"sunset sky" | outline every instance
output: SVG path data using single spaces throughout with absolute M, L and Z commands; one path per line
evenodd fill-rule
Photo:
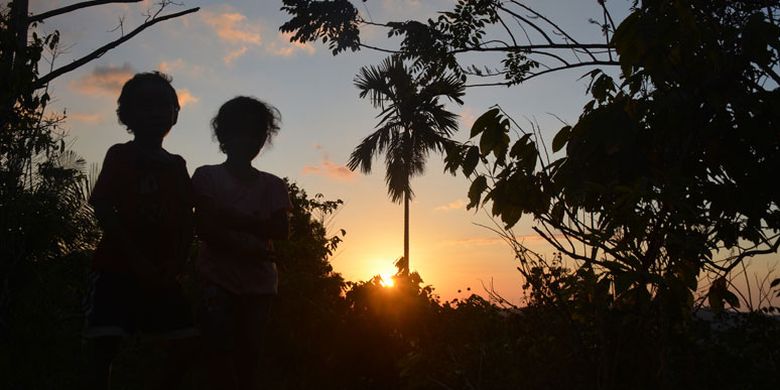
M 360 98 L 352 80 L 361 66 L 379 63 L 384 55 L 367 51 L 332 56 L 326 46 L 292 44 L 277 29 L 289 17 L 280 10 L 281 0 L 208 1 L 182 0 L 183 6 L 169 8 L 173 12 L 200 6 L 200 12 L 158 24 L 99 59 L 54 81 L 50 87 L 54 100 L 52 112 L 67 110 L 67 129 L 72 147 L 90 163 L 100 163 L 108 146 L 131 139 L 115 118 L 116 99 L 122 84 L 135 72 L 159 69 L 171 75 L 182 105 L 179 121 L 165 141 L 164 148 L 186 158 L 190 172 L 200 165 L 220 163 L 224 160 L 212 138 L 209 122 L 221 103 L 236 95 L 253 95 L 277 107 L 283 115 L 282 129 L 272 145 L 254 162 L 255 167 L 295 181 L 310 194 L 321 193 L 328 199 L 341 199 L 346 203 L 329 224 L 332 231 L 344 228 L 348 233 L 331 263 L 347 280 L 363 280 L 392 270 L 394 260 L 402 255 L 403 208 L 387 198 L 382 164 L 376 164 L 372 175 L 353 173 L 344 166 L 352 149 L 375 128 L 377 111 Z M 465 296 L 467 286 L 477 293 L 492 280 L 497 291 L 514 303 L 520 303 L 522 281 L 510 248 L 491 232 L 475 224 L 492 224 L 483 212 L 465 211 L 469 180 L 444 173 L 441 156 L 430 155 L 426 174 L 411 182 L 416 195 L 411 208 L 411 264 L 444 300 Z M 461 129 L 455 138 L 466 141 L 472 121 L 497 102 L 519 122 L 538 121 L 548 141 L 562 125 L 558 118 L 573 124 L 587 99 L 584 80 L 577 80 L 588 70 L 578 69 L 535 79 L 514 88 L 469 88 L 463 106 L 450 106 L 461 118 Z M 131 5 L 108 4 L 49 19 L 40 29 L 44 31 L 60 30 L 65 51 L 56 61 L 55 66 L 65 64 L 118 37 L 120 17 L 126 33 L 143 21 L 142 13 L 153 5 L 151 1 Z M 584 40 L 602 42 L 598 27 L 587 21 L 601 16 L 595 0 L 526 1 Z M 454 0 L 369 0 L 360 11 L 375 21 L 424 19 L 452 6 Z M 528 244 L 549 253 L 529 228 L 531 220 L 524 219 L 515 230 Z M 361 32 L 364 43 L 390 47 L 383 30 L 367 29 Z M 78 1 L 30 0 L 33 14 Z M 622 20 L 630 1 L 610 1 L 616 20 Z

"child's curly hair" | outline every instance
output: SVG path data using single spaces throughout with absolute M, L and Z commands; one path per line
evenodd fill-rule
M 132 113 L 134 106 L 144 99 L 144 96 L 139 96 L 140 87 L 145 84 L 158 84 L 164 88 L 168 93 L 175 110 L 178 112 L 180 107 L 176 91 L 171 84 L 172 78 L 166 74 L 157 71 L 151 72 L 144 72 L 136 74 L 123 85 L 120 95 L 117 101 L 118 106 L 116 111 L 119 123 L 125 126 L 128 132 L 133 133 L 133 117 L 134 113 Z
M 257 125 L 252 127 L 263 140 L 263 145 L 271 144 L 273 138 L 278 132 L 280 128 L 281 116 L 280 111 L 271 105 L 253 97 L 243 96 L 238 96 L 228 101 L 221 106 L 216 116 L 212 119 L 211 124 L 214 134 L 218 142 L 221 151 L 225 153 L 224 144 L 230 137 L 237 127 L 248 121 Z

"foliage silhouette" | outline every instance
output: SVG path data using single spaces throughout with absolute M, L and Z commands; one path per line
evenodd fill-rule
M 776 252 L 780 243 L 780 201 L 772 172 L 780 157 L 780 145 L 773 132 L 779 118 L 773 108 L 780 102 L 776 83 L 771 82 L 778 59 L 778 6 L 724 2 L 693 2 L 690 7 L 676 8 L 664 1 L 645 3 L 618 26 L 612 41 L 619 55 L 623 82 L 619 84 L 598 69 L 589 73 L 591 100 L 575 125 L 562 128 L 553 141 L 553 152 L 565 151 L 565 156 L 552 160 L 530 131 L 510 145 L 509 133 L 512 122 L 499 108 L 489 111 L 476 121 L 471 136 L 479 138 L 479 146 L 465 146 L 447 156 L 450 170 L 472 174 L 473 166 L 468 155 L 493 156 L 489 174 L 476 173 L 470 193 L 471 207 L 491 201 L 493 213 L 511 228 L 523 214 L 531 215 L 538 224 L 535 230 L 564 255 L 608 274 L 615 296 L 634 301 L 640 294 L 679 313 L 689 313 L 700 274 L 704 271 L 716 272 L 722 278 L 711 286 L 709 297 L 712 307 L 721 307 L 724 300 L 736 308 L 740 304 L 725 282 L 730 271 L 752 256 Z
M 612 46 L 608 42 L 615 25 L 605 1 L 598 1 L 597 5 L 603 14 L 603 21 L 594 21 L 607 36 L 606 42 L 581 42 L 553 21 L 520 1 L 474 0 L 458 0 L 451 10 L 442 10 L 436 19 L 379 22 L 365 19 L 357 10 L 352 1 L 283 0 L 282 9 L 292 17 L 280 27 L 281 32 L 292 33 L 290 40 L 303 43 L 321 41 L 328 44 L 333 54 L 364 49 L 399 55 L 402 59 L 411 61 L 414 69 L 427 78 L 451 72 L 464 81 L 469 77 L 480 81 L 467 86 L 511 86 L 542 75 L 563 70 L 601 65 L 617 65 Z M 378 47 L 365 44 L 360 40 L 359 29 L 362 25 L 387 29 L 387 36 L 401 38 L 399 48 Z M 461 59 L 464 54 L 485 55 L 485 64 L 477 65 Z M 497 65 L 493 63 L 496 53 L 505 56 Z
M 479 144 L 449 149 L 448 169 L 474 177 L 469 193 L 472 207 L 490 201 L 493 213 L 511 228 L 523 214 L 532 215 L 539 224 L 536 229 L 559 252 L 612 274 L 620 292 L 639 293 L 645 283 L 672 301 L 689 307 L 700 270 L 715 270 L 723 279 L 711 286 L 711 304 L 719 308 L 724 300 L 734 307 L 740 305 L 736 296 L 725 288 L 728 273 L 752 255 L 776 252 L 780 243 L 778 231 L 778 200 L 770 167 L 776 166 L 779 148 L 771 130 L 776 126 L 778 42 L 778 2 L 692 2 L 683 6 L 672 0 L 635 3 L 631 14 L 617 27 L 603 1 L 597 2 L 604 15 L 598 23 L 608 43 L 582 43 L 550 19 L 519 2 L 461 1 L 434 20 L 379 23 L 366 21 L 355 12 L 349 21 L 341 20 L 342 29 L 312 29 L 324 16 L 303 12 L 311 6 L 348 8 L 347 2 L 327 3 L 312 1 L 285 2 L 283 9 L 294 16 L 280 30 L 296 32 L 291 39 L 305 42 L 321 39 L 343 49 L 376 48 L 362 44 L 357 34 L 339 35 L 350 25 L 375 25 L 389 29 L 388 35 L 403 38 L 397 55 L 411 62 L 424 78 L 446 69 L 465 78 L 487 78 L 494 81 L 474 85 L 511 85 L 551 72 L 591 65 L 620 65 L 622 83 L 597 69 L 589 72 L 591 100 L 576 125 L 563 127 L 551 144 L 554 152 L 565 149 L 567 157 L 552 159 L 534 131 L 524 131 L 498 108 L 488 111 L 472 126 L 472 137 L 479 137 Z M 501 67 L 491 70 L 465 65 L 460 53 L 507 52 Z M 536 33 L 527 35 L 528 44 L 518 44 L 517 33 L 525 27 Z M 474 171 L 480 160 L 489 161 L 488 175 Z M 511 127 L 520 131 L 520 138 L 510 142 Z M 553 59 L 540 72 L 541 58 Z M 505 33 L 506 39 L 495 39 L 496 30 Z M 566 240 L 586 245 L 582 251 Z M 577 58 L 562 57 L 567 49 Z M 504 19 L 518 23 L 510 26 Z
M 46 92 L 36 92 L 32 85 L 37 76 L 37 64 L 45 47 L 57 46 L 58 33 L 42 37 L 34 33 L 23 49 L 24 55 L 18 55 L 10 9 L 4 6 L 0 11 L 0 63 L 3 67 L 3 87 L 0 93 L 2 101 L 12 103 L 2 108 L 2 122 L 0 126 L 0 336 L 0 343 L 5 344 L 11 341 L 11 329 L 18 329 L 10 309 L 22 304 L 15 299 L 16 291 L 35 280 L 35 274 L 23 271 L 37 268 L 28 263 L 53 261 L 72 252 L 78 252 L 93 246 L 98 234 L 89 209 L 85 204 L 85 194 L 89 191 L 86 183 L 85 162 L 69 149 L 57 130 L 62 118 L 43 114 L 50 97 Z
M 72 63 L 41 76 L 38 65 L 46 52 L 56 57 L 59 40 L 59 31 L 41 36 L 36 28 L 38 24 L 51 17 L 81 8 L 110 3 L 115 1 L 82 2 L 36 15 L 29 15 L 27 0 L 6 2 L 0 8 L 0 134 L 0 271 L 0 333 L 4 334 L 9 324 L 9 307 L 14 304 L 11 284 L 24 282 L 16 279 L 16 269 L 29 261 L 46 261 L 59 258 L 73 251 L 80 251 L 93 246 L 98 234 L 89 209 L 84 202 L 84 194 L 89 190 L 85 183 L 84 161 L 70 151 L 59 125 L 65 116 L 45 114 L 50 99 L 47 86 L 49 81 L 94 59 L 153 24 L 176 16 L 158 16 L 170 2 L 161 2 L 157 13 L 151 14 L 146 24 L 119 39 Z
M 485 386 L 480 369 L 460 369 L 467 365 L 447 342 L 434 342 L 405 367 L 420 388 L 432 385 L 455 388 L 571 388 L 636 388 L 721 386 L 732 382 L 755 388 L 770 388 L 776 384 L 769 373 L 778 362 L 769 339 L 754 339 L 754 325 L 773 335 L 777 322 L 758 313 L 742 316 L 724 330 L 693 316 L 694 294 L 705 271 L 719 275 L 707 294 L 711 308 L 739 307 L 738 297 L 729 289 L 730 271 L 755 254 L 776 253 L 780 242 L 777 188 L 772 170 L 780 153 L 777 136 L 779 11 L 777 1 L 754 2 L 657 0 L 634 3 L 631 14 L 617 27 L 603 1 L 596 2 L 603 11 L 604 44 L 582 43 L 545 16 L 519 2 L 463 0 L 434 20 L 379 23 L 362 19 L 351 2 L 283 1 L 291 19 L 280 28 L 301 43 L 321 40 L 330 44 L 334 53 L 362 49 L 392 52 L 410 63 L 421 81 L 447 70 L 467 81 L 485 79 L 465 86 L 514 85 L 537 76 L 583 66 L 619 66 L 620 82 L 601 70 L 589 71 L 591 100 L 575 125 L 564 127 L 552 141 L 552 158 L 535 125 L 526 131 L 497 106 L 484 114 L 471 127 L 473 143 L 449 148 L 446 169 L 472 178 L 469 207 L 487 206 L 504 224 L 496 229 L 514 248 L 529 294 L 529 307 L 509 316 L 516 332 L 506 339 L 508 362 L 497 358 L 497 374 L 506 381 Z M 509 230 L 524 214 L 535 219 L 536 231 L 559 252 L 550 260 L 521 244 Z M 384 27 L 402 42 L 396 51 L 362 44 L 356 29 L 362 25 Z M 501 66 L 475 67 L 461 53 L 505 52 Z M 725 369 L 729 360 L 739 361 L 737 349 L 755 357 L 768 356 L 764 364 Z M 312 10 L 329 7 L 341 10 L 339 19 Z M 526 27 L 528 45 L 516 39 Z M 722 312 L 715 317 L 730 324 L 730 314 Z M 505 32 L 506 39 L 495 39 L 495 31 Z M 481 314 L 489 319 L 493 306 Z M 327 21 L 330 28 L 317 28 Z

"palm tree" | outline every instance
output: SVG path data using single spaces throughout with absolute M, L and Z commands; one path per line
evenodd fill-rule
M 429 151 L 443 152 L 447 146 L 455 142 L 449 138 L 457 129 L 457 115 L 445 109 L 439 98 L 444 97 L 459 104 L 463 103 L 460 98 L 464 93 L 464 85 L 458 77 L 450 74 L 431 79 L 417 78 L 398 56 L 390 56 L 378 66 L 362 67 L 354 82 L 360 90 L 360 98 L 368 97 L 373 106 L 380 109 L 379 120 L 374 132 L 365 138 L 354 150 L 347 165 L 352 170 L 360 168 L 363 173 L 371 173 L 373 158 L 380 154 L 385 154 L 386 172 L 385 179 L 391 201 L 398 203 L 404 201 L 404 256 L 399 263 L 399 271 L 408 276 L 409 268 L 409 203 L 414 194 L 411 188 L 410 179 L 423 173 Z

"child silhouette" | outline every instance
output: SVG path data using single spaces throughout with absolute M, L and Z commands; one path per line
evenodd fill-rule
M 279 114 L 276 109 L 256 99 L 248 97 L 236 97 L 222 105 L 211 124 L 220 148 L 227 156 L 225 163 L 199 167 L 193 175 L 193 186 L 195 194 L 197 230 L 201 245 L 197 262 L 197 269 L 202 285 L 202 302 L 199 313 L 210 387 L 216 389 L 256 389 L 258 375 L 257 370 L 262 332 L 267 320 L 272 296 L 277 293 L 277 272 L 273 254 L 273 240 L 288 239 L 288 211 L 292 208 L 285 182 L 276 176 L 253 168 L 251 164 L 261 149 L 279 130 Z
M 159 387 L 170 388 L 180 381 L 186 367 L 188 339 L 196 335 L 191 310 L 179 287 L 177 279 L 188 256 L 193 230 L 192 197 L 189 177 L 184 159 L 163 149 L 162 142 L 177 120 L 179 105 L 177 95 L 167 76 L 158 72 L 137 74 L 124 84 L 118 100 L 117 117 L 134 137 L 130 142 L 110 146 L 90 199 L 103 234 L 93 259 L 91 289 L 88 299 L 87 324 L 84 335 L 92 347 L 94 388 L 109 388 L 111 364 L 118 352 L 122 336 L 141 331 L 168 342 L 168 360 Z

